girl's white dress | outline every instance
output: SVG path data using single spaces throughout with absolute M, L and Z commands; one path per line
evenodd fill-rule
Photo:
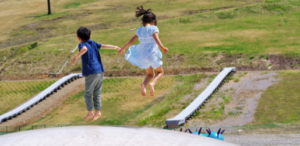
M 135 45 L 131 46 L 125 55 L 125 59 L 129 61 L 131 63 L 138 66 L 138 67 L 142 69 L 146 69 L 150 67 L 154 68 L 154 69 L 162 65 L 164 63 L 158 58 L 162 58 L 162 54 L 160 50 L 153 37 L 153 33 L 157 32 L 158 33 L 160 32 L 156 26 L 148 26 L 146 27 L 139 27 L 136 32 L 136 36 L 137 35 L 140 42 L 140 44 Z

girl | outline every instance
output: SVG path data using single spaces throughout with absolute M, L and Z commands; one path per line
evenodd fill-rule
M 141 85 L 141 94 L 146 97 L 146 87 L 150 81 L 154 78 L 154 80 L 149 84 L 150 90 L 150 95 L 153 96 L 155 95 L 154 87 L 161 78 L 164 73 L 162 66 L 163 62 L 158 58 L 162 58 L 162 54 L 159 49 L 160 48 L 164 53 L 168 53 L 168 48 L 164 47 L 161 42 L 158 36 L 159 31 L 156 25 L 157 23 L 155 14 L 153 13 L 151 9 L 145 10 L 144 10 L 143 6 L 137 7 L 138 11 L 136 11 L 136 17 L 142 16 L 142 20 L 143 26 L 138 28 L 136 32 L 136 35 L 119 50 L 119 56 L 123 53 L 125 49 L 131 46 L 129 49 L 125 55 L 125 59 L 131 63 L 138 66 L 139 68 L 146 69 L 147 75 L 144 81 Z M 138 38 L 141 44 L 130 46 L 135 42 Z M 155 77 L 154 68 L 158 75 Z

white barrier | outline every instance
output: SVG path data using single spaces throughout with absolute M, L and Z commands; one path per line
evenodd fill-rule
M 53 84 L 49 87 L 37 95 L 33 98 L 23 104 L 15 109 L 4 114 L 0 116 L 0 124 L 3 122 L 13 118 L 29 109 L 40 102 L 41 101 L 48 97 L 54 92 L 55 92 L 60 89 L 65 85 L 83 76 L 81 75 L 83 74 L 79 73 L 77 74 L 71 74 L 64 77 L 60 79 Z
M 223 81 L 231 72 L 235 72 L 237 68 L 233 67 L 229 67 L 231 68 L 224 68 L 219 74 L 204 91 L 187 107 L 180 113 L 176 116 L 174 118 L 168 119 L 165 121 L 168 127 L 177 127 L 185 123 L 187 119 L 191 117 L 200 107 L 213 93 L 219 86 Z

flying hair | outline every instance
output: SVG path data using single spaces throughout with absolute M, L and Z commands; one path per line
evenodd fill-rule
M 155 26 L 157 22 L 156 19 L 156 17 L 154 13 L 152 13 L 152 9 L 148 9 L 146 10 L 142 7 L 144 6 L 140 6 L 135 9 L 137 9 L 136 14 L 135 16 L 137 17 L 144 16 L 140 19 L 142 20 L 144 24 L 147 23 L 152 23 L 150 22 L 155 21 Z
M 136 17 L 139 17 L 146 14 L 152 13 L 152 9 L 145 10 L 142 5 L 141 7 L 140 5 L 140 7 L 135 8 L 139 11 L 136 11 Z

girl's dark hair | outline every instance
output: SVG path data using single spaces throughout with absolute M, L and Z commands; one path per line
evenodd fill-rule
M 142 20 L 144 24 L 147 23 L 152 23 L 150 22 L 155 21 L 155 25 L 157 25 L 156 15 L 153 13 L 152 14 L 152 9 L 145 10 L 142 5 L 141 7 L 140 5 L 140 7 L 135 8 L 139 11 L 136 11 L 136 17 L 139 17 L 143 15 L 144 16 L 140 19 Z

